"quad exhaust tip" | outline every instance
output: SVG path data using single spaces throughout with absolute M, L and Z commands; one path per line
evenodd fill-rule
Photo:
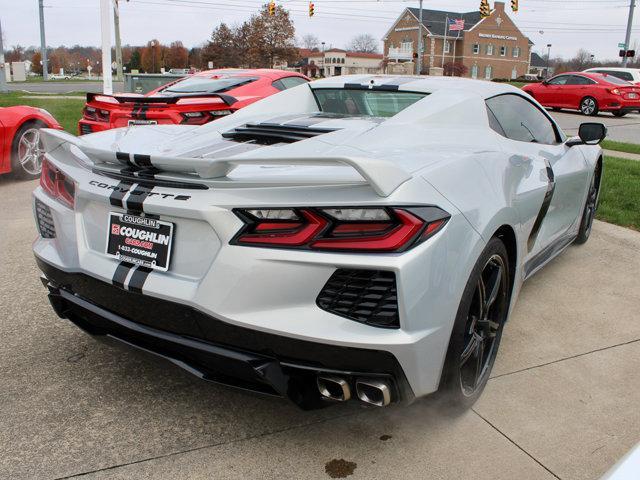
M 351 391 L 348 382 L 344 379 L 339 377 L 326 375 L 317 376 L 317 385 L 321 395 L 326 398 L 336 401 L 342 402 L 347 401 L 351 398 Z
M 391 401 L 391 394 L 389 386 L 387 382 L 379 380 L 363 379 L 358 379 L 356 382 L 356 392 L 359 399 L 365 403 L 381 407 L 389 405 Z

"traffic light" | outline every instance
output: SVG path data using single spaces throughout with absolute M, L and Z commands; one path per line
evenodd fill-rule
M 513 12 L 518 12 L 518 4 L 519 0 L 511 0 L 511 8 Z
M 309 2 L 309 15 L 311 18 L 314 14 L 314 4 L 313 2 Z
M 268 12 L 270 16 L 271 16 L 275 15 L 276 5 L 274 1 L 270 1 L 268 5 Z
M 482 18 L 485 18 L 490 16 L 490 8 L 488 0 L 481 0 L 480 9 L 480 13 Z
M 626 53 L 626 57 L 635 57 L 635 50 L 627 50 Z

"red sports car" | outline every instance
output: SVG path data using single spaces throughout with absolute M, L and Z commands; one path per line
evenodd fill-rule
M 579 110 L 586 115 L 596 115 L 601 111 L 611 112 L 615 116 L 621 117 L 630 112 L 640 110 L 640 87 L 616 77 L 597 73 L 571 72 L 558 75 L 539 83 L 525 85 L 523 89 L 545 107 L 552 107 L 555 111 L 563 108 Z
M 99 94 L 87 94 L 87 103 L 83 111 L 83 117 L 79 122 L 79 131 L 80 135 L 109 129 L 134 125 L 163 124 L 178 124 L 201 125 L 233 112 L 256 101 L 283 90 L 308 82 L 308 78 L 298 73 L 269 69 L 221 69 L 201 72 L 181 79 L 161 87 L 144 95 L 124 94 L 111 96 Z
M 62 129 L 53 116 L 45 110 L 26 106 L 0 107 L 0 174 L 11 173 L 20 178 L 35 178 L 40 175 L 42 167 L 42 152 L 39 129 L 44 128 Z

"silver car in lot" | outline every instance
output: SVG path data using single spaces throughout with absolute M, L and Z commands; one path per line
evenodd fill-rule
M 438 392 L 453 406 L 466 409 L 481 395 L 495 359 L 504 327 L 524 281 L 571 244 L 588 240 L 604 167 L 599 143 L 607 132 L 601 124 L 582 124 L 579 137 L 567 138 L 543 108 L 515 86 L 459 78 L 368 76 L 331 77 L 292 88 L 204 126 L 137 126 L 78 137 L 55 131 L 45 131 L 46 158 L 40 187 L 34 192 L 34 210 L 40 234 L 33 248 L 55 311 L 92 335 L 117 340 L 159 355 L 207 380 L 262 393 L 286 397 L 306 409 L 344 400 L 383 406 Z

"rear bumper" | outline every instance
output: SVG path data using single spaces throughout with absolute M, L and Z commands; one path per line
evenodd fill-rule
M 320 408 L 329 404 L 319 393 L 316 383 L 319 374 L 329 374 L 346 379 L 353 391 L 356 379 L 382 380 L 391 386 L 391 402 L 411 402 L 414 398 L 414 394 L 396 358 L 389 352 L 323 344 L 284 337 L 228 324 L 187 306 L 123 290 L 80 273 L 67 273 L 37 258 L 38 265 L 45 275 L 44 283 L 49 290 L 49 299 L 58 316 L 69 320 L 91 335 L 111 338 L 162 357 L 205 380 L 262 394 L 285 397 L 304 409 Z

